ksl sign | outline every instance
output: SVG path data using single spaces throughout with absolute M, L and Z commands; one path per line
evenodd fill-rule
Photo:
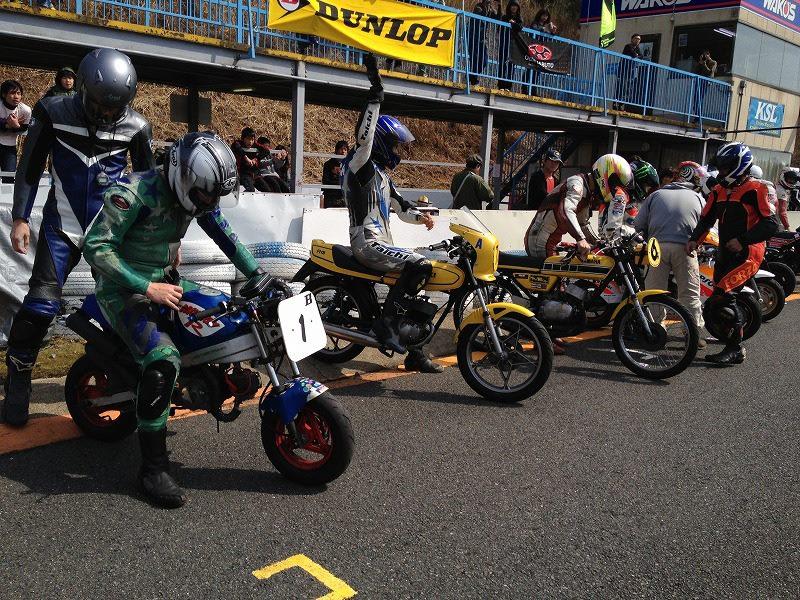
M 748 115 L 747 125 L 747 129 L 779 128 L 783 126 L 784 105 L 767 101 L 759 98 L 751 98 Z M 761 131 L 753 133 L 775 137 L 780 137 L 782 131 L 778 130 L 771 130 L 769 131 Z

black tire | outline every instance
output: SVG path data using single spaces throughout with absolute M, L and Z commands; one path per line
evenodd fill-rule
M 356 286 L 349 285 L 336 276 L 326 276 L 317 278 L 312 278 L 303 290 L 312 292 L 317 300 L 324 321 L 333 323 L 337 325 L 346 325 L 354 320 L 365 321 L 371 318 L 370 302 L 363 290 Z M 365 346 L 349 342 L 340 347 L 336 344 L 346 341 L 328 337 L 335 348 L 324 348 L 312 356 L 322 362 L 335 364 L 348 362 L 356 357 L 364 350 Z M 342 296 L 338 301 L 349 306 L 347 317 L 341 313 L 342 306 L 334 307 L 330 312 L 323 304 L 318 296 L 322 291 L 341 290 Z M 358 313 L 357 318 L 350 314 L 354 308 Z
M 533 396 L 547 381 L 552 370 L 553 356 L 552 342 L 546 328 L 534 317 L 526 317 L 522 315 L 511 313 L 495 321 L 499 328 L 506 326 L 526 329 L 529 336 L 535 339 L 535 344 L 539 351 L 539 364 L 532 377 L 517 389 L 504 391 L 480 378 L 471 368 L 475 366 L 472 362 L 472 353 L 473 343 L 476 352 L 487 354 L 484 349 L 492 346 L 486 341 L 475 340 L 479 335 L 486 335 L 483 323 L 469 325 L 459 332 L 456 355 L 460 371 L 467 384 L 477 393 L 488 400 L 503 403 L 517 402 Z
M 646 367 L 635 361 L 628 350 L 625 340 L 629 324 L 635 327 L 640 321 L 633 304 L 629 304 L 622 308 L 614 322 L 612 330 L 612 340 L 616 354 L 625 367 L 638 376 L 649 379 L 663 379 L 671 377 L 684 371 L 694 359 L 698 349 L 699 333 L 691 315 L 682 305 L 668 295 L 664 294 L 656 296 L 649 296 L 642 301 L 645 305 L 658 303 L 669 308 L 680 316 L 688 333 L 687 340 L 681 358 L 670 366 L 663 368 Z M 668 343 L 666 338 L 663 343 Z
M 93 408 L 87 400 L 92 396 L 107 394 L 109 375 L 90 358 L 84 354 L 71 367 L 66 377 L 64 390 L 67 407 L 74 422 L 87 437 L 106 442 L 115 442 L 130 436 L 138 428 L 134 402 L 128 402 L 127 406 L 115 407 L 107 407 L 102 411 Z
M 315 432 L 328 439 L 329 452 L 320 461 L 310 461 L 296 454 L 286 430 L 285 425 L 277 414 L 267 413 L 262 420 L 261 429 L 262 444 L 269 459 L 276 469 L 290 480 L 303 485 L 316 486 L 325 484 L 339 477 L 347 468 L 351 461 L 354 450 L 354 435 L 350 417 L 342 406 L 328 391 L 312 400 L 302 408 L 295 421 L 299 429 L 306 429 L 306 425 L 320 428 Z
M 764 266 L 765 270 L 773 273 L 783 288 L 785 297 L 787 297 L 795 291 L 797 281 L 796 278 L 797 277 L 793 270 L 786 264 L 779 262 L 767 262 Z
M 737 295 L 737 305 L 742 312 L 744 325 L 743 330 L 743 340 L 751 339 L 757 333 L 761 326 L 763 320 L 761 306 L 752 293 L 741 293 Z M 705 328 L 713 337 L 724 342 L 724 336 L 716 324 L 706 319 Z
M 453 306 L 453 310 L 452 314 L 455 326 L 458 328 L 465 317 L 479 307 L 475 305 L 477 301 L 474 290 L 465 286 L 456 292 L 457 296 Z M 498 279 L 493 282 L 481 284 L 481 287 L 488 296 L 487 304 L 499 302 L 512 302 L 512 296 L 518 292 L 503 279 Z
M 767 322 L 779 315 L 785 306 L 785 296 L 782 285 L 775 278 L 765 278 L 756 280 L 762 300 L 760 304 L 762 312 L 762 321 Z

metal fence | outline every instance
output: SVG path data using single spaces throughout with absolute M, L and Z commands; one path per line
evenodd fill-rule
M 513 34 L 509 24 L 425 0 L 408 0 L 414 3 L 457 13 L 457 32 L 455 66 L 449 69 L 387 59 L 384 66 L 390 70 L 463 85 L 469 94 L 474 86 L 491 89 L 505 89 L 522 94 L 601 109 L 619 109 L 703 126 L 703 122 L 726 123 L 731 95 L 730 84 L 661 65 L 639 60 L 567 39 L 528 29 L 523 30 L 536 43 L 548 46 L 557 52 L 560 67 L 546 71 L 518 65 L 512 61 Z M 92 18 L 117 21 L 184 34 L 194 35 L 249 47 L 252 57 L 260 50 L 287 52 L 351 64 L 361 64 L 363 53 L 359 50 L 313 37 L 267 29 L 268 0 L 53 0 L 54 8 Z

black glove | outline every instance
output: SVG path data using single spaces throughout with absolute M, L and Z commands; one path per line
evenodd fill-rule
M 367 53 L 364 57 L 363 62 L 366 68 L 368 78 L 371 84 L 368 100 L 369 103 L 379 103 L 383 102 L 384 97 L 382 81 L 378 68 L 376 57 L 372 53 Z
M 523 28 L 522 24 L 518 21 L 511 21 L 511 29 L 513 33 L 519 33 Z

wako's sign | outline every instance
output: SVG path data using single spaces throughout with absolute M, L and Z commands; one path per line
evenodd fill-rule
M 774 128 L 781 127 L 783 123 L 784 105 L 771 102 L 757 98 L 751 98 L 748 115 L 747 125 L 747 129 L 753 129 Z M 780 137 L 782 131 L 778 130 L 762 131 L 755 133 L 776 137 Z
M 615 0 L 617 18 L 634 18 L 654 14 L 713 9 L 738 5 L 740 0 Z M 602 3 L 597 0 L 582 0 L 581 22 L 586 22 L 599 20 Z
M 797 31 L 800 31 L 800 12 L 798 9 L 797 3 L 791 0 L 742 0 L 741 4 L 745 8 L 773 21 Z

